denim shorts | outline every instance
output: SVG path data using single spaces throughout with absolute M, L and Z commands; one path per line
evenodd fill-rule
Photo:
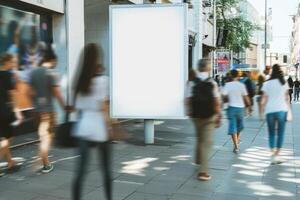
M 228 134 L 228 135 L 232 135 L 238 133 L 236 132 L 241 132 L 244 128 L 244 108 L 233 107 L 229 107 L 227 111 L 227 116 L 229 121 Z

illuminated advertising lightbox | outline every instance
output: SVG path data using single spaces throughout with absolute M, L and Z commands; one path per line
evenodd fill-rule
M 110 7 L 110 63 L 111 85 L 111 116 L 114 118 L 157 119 L 179 119 L 185 117 L 184 104 L 185 92 L 187 77 L 187 58 L 188 42 L 187 19 L 187 8 L 185 4 L 161 5 L 119 5 Z

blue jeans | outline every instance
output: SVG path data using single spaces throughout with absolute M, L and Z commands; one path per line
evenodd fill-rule
M 227 111 L 227 114 L 229 122 L 229 126 L 228 135 L 232 135 L 236 134 L 244 129 L 244 108 L 233 107 L 229 107 Z
M 266 115 L 269 133 L 269 145 L 271 149 L 274 149 L 275 147 L 279 149 L 282 148 L 284 139 L 285 125 L 286 127 L 287 112 L 277 112 L 273 113 L 270 113 Z M 277 136 L 277 142 L 276 139 L 276 134 Z M 277 126 L 277 131 L 276 129 Z

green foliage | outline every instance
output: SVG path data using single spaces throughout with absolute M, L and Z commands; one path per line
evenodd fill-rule
M 239 4 L 242 0 L 217 0 L 217 27 L 222 29 L 228 30 L 228 34 L 225 46 L 224 47 L 232 50 L 237 53 L 243 51 L 250 46 L 251 37 L 254 31 L 260 29 L 257 25 L 250 21 L 245 18 L 239 10 Z

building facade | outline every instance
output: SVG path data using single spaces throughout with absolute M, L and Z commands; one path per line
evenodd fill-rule
M 291 65 L 289 70 L 291 74 L 298 77 L 299 75 L 299 71 L 298 73 L 299 68 L 300 58 L 300 20 L 300 5 L 299 3 L 297 12 L 293 17 L 293 30 L 291 36 L 291 43 L 290 47 L 291 51 L 291 56 L 290 60 Z
M 17 56 L 19 63 L 19 68 L 16 72 L 19 78 L 16 86 L 17 88 L 16 96 L 18 107 L 22 109 L 25 116 L 29 115 L 33 108 L 31 101 L 27 95 L 29 88 L 28 84 L 30 71 L 33 66 L 30 60 L 33 55 L 37 59 L 40 50 L 50 43 L 52 45 L 58 57 L 58 61 L 56 69 L 60 75 L 60 81 L 65 99 L 70 100 L 67 96 L 71 96 L 72 91 L 73 77 L 76 72 L 78 59 L 85 42 L 84 39 L 84 0 L 0 0 L 0 54 L 9 53 Z M 23 124 L 24 128 L 23 133 L 32 130 L 31 120 Z M 61 121 L 63 113 L 57 105 L 58 116 Z
M 239 63 L 248 68 L 251 69 L 263 71 L 264 70 L 263 61 L 264 61 L 263 56 L 263 51 L 262 46 L 264 42 L 264 32 L 262 28 L 263 27 L 263 23 L 262 18 L 260 14 L 257 10 L 249 1 L 245 0 L 244 0 L 240 2 L 240 7 L 239 9 L 242 16 L 249 21 L 253 22 L 257 26 L 261 27 L 261 30 L 256 30 L 254 31 L 250 41 L 250 47 L 248 48 L 243 52 L 242 52 L 238 55 L 238 59 Z

